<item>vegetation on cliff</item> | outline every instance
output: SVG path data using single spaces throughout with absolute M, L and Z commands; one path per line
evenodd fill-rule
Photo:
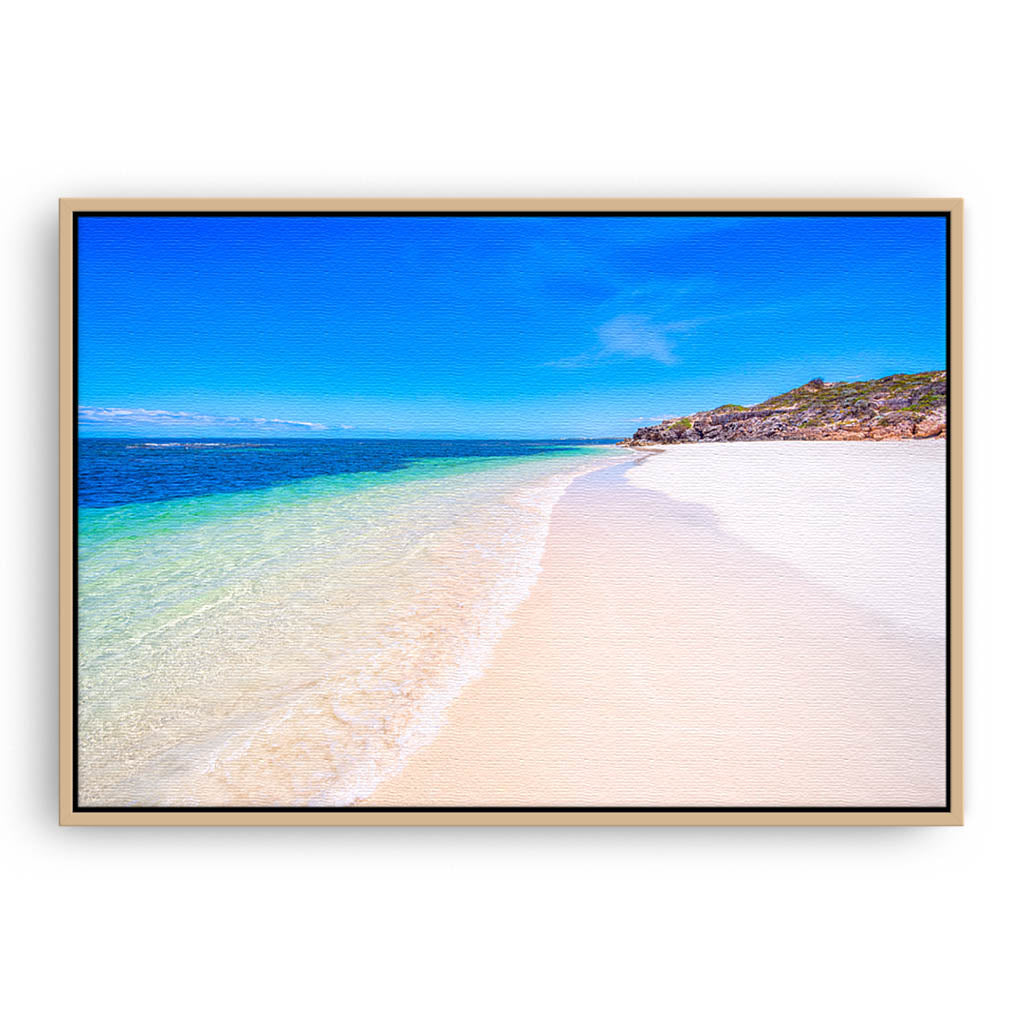
M 639 429 L 625 443 L 630 445 L 765 440 L 876 440 L 941 437 L 946 436 L 947 378 L 945 370 L 912 374 L 898 374 L 872 381 L 828 383 L 819 378 L 750 407 L 729 404 Z

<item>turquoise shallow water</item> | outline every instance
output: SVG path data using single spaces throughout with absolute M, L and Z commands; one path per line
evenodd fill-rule
M 481 671 L 498 636 L 537 575 L 551 511 L 566 486 L 577 476 L 624 456 L 607 447 L 560 447 L 504 456 L 470 454 L 412 458 L 386 469 L 323 473 L 261 487 L 79 508 L 79 793 L 82 805 L 342 805 L 366 796 L 442 725 L 445 709 L 466 682 Z

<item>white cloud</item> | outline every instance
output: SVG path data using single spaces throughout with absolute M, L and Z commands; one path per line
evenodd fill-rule
M 595 349 L 545 364 L 549 366 L 568 368 L 583 366 L 617 358 L 648 359 L 668 365 L 678 363 L 676 345 L 680 335 L 692 329 L 696 323 L 691 321 L 659 322 L 645 315 L 622 314 L 602 324 L 597 330 L 600 345 Z
M 183 411 L 153 410 L 142 408 L 93 407 L 79 406 L 79 421 L 84 423 L 131 426 L 145 426 L 206 427 L 217 426 L 254 427 L 260 429 L 276 426 L 293 427 L 311 430 L 327 430 L 324 424 L 305 421 L 295 421 L 278 418 L 219 416 Z
M 322 424 L 304 421 L 294 421 L 277 418 L 254 418 L 252 422 L 258 424 L 271 424 L 303 427 L 321 430 L 327 427 Z
M 622 314 L 603 324 L 597 331 L 601 342 L 600 357 L 623 355 L 634 358 L 646 358 L 666 364 L 678 362 L 675 347 L 677 335 L 688 328 L 688 324 L 681 322 L 660 324 L 643 315 Z

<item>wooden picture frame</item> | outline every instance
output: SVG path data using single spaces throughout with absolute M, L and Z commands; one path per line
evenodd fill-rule
M 958 199 L 526 199 L 137 199 L 73 198 L 60 201 L 60 774 L 60 823 L 71 825 L 617 825 L 958 825 L 963 824 L 963 200 Z M 940 807 L 829 807 L 511 807 L 405 808 L 367 806 L 343 807 L 82 807 L 77 798 L 76 704 L 77 624 L 76 464 L 78 437 L 77 319 L 78 313 L 76 225 L 80 217 L 101 214 L 194 214 L 456 214 L 616 215 L 620 214 L 783 215 L 932 215 L 946 218 L 946 306 L 948 397 L 946 520 L 946 800 Z

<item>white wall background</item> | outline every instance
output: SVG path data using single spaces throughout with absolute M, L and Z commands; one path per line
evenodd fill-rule
M 1004 1020 L 1020 1002 L 1009 975 L 1020 968 L 1023 675 L 1019 661 L 1021 289 L 1024 237 L 1018 9 L 1001 3 L 662 3 L 323 3 L 193 2 L 159 5 L 99 1 L 8 5 L 4 13 L 2 205 L 3 483 L 3 828 L 5 1004 L 17 1020 L 313 1019 L 634 1020 Z M 57 197 L 63 195 L 963 195 L 967 201 L 968 574 L 968 826 L 942 830 L 59 830 L 56 824 L 57 538 Z

